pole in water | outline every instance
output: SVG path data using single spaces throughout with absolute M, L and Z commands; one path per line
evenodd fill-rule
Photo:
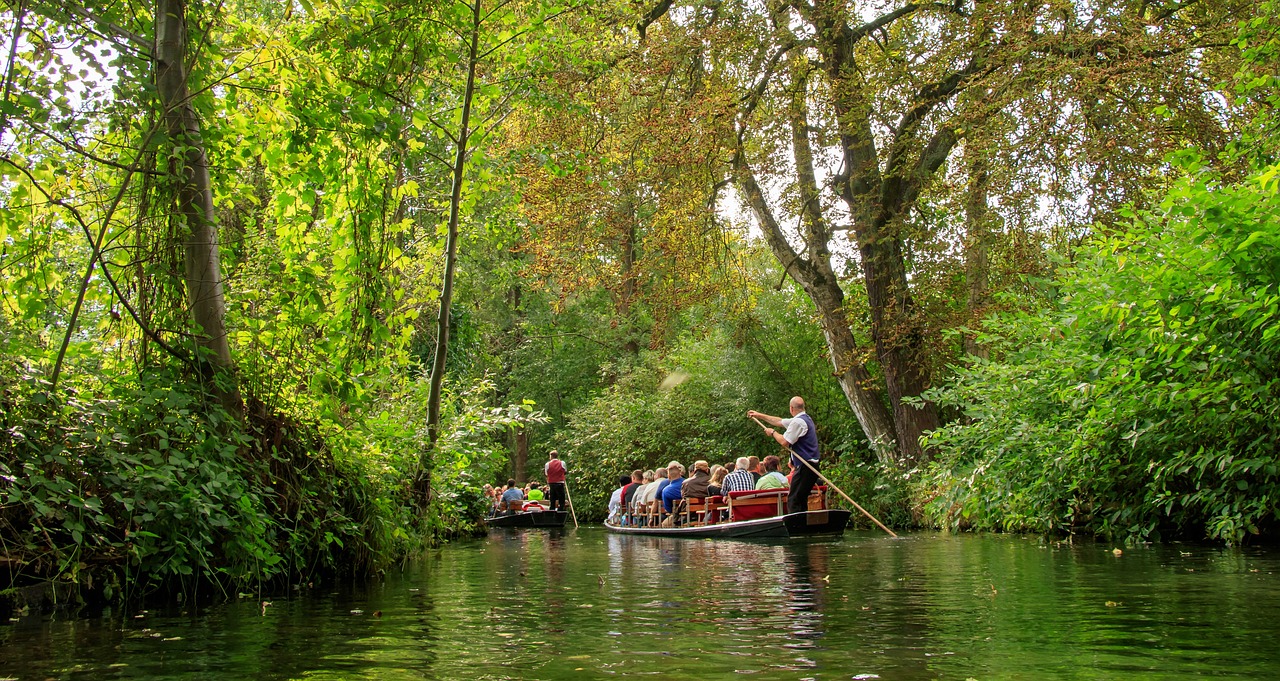
M 859 511 L 892 537 L 896 538 L 899 536 L 888 528 L 853 500 L 846 493 L 833 483 L 804 458 L 799 456 L 792 457 L 798 459 L 824 482 L 833 489 L 834 489 Z M 767 426 L 754 417 L 749 417 L 765 430 L 770 430 Z M 788 452 L 794 453 L 788 446 L 787 449 Z
M 579 527 L 574 507 L 566 480 L 564 484 L 565 486 L 566 501 L 568 502 L 569 509 L 575 525 L 575 530 Z

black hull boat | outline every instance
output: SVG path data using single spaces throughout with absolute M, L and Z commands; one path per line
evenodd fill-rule
M 842 535 L 851 518 L 851 510 L 829 508 L 825 486 L 817 486 L 810 492 L 805 511 L 787 512 L 789 489 L 744 490 L 707 498 L 683 500 L 675 514 L 665 512 L 660 502 L 643 500 L 631 508 L 629 513 L 607 520 L 606 528 L 615 533 L 667 537 L 748 539 L 755 538 L 784 538 Z
M 569 514 L 565 511 L 557 511 L 543 510 L 541 511 L 524 511 L 512 513 L 506 515 L 500 514 L 486 518 L 486 522 L 489 527 L 520 528 L 563 528 Z
M 828 509 L 799 512 L 778 516 L 712 524 L 669 527 L 655 526 L 629 526 L 606 522 L 606 528 L 614 533 L 666 537 L 747 539 L 754 538 L 786 538 L 828 535 L 838 536 L 843 534 L 851 515 L 850 511 L 842 509 Z

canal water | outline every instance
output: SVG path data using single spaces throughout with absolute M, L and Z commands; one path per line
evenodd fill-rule
M 1023 537 L 920 534 L 897 539 L 857 532 L 838 540 L 772 543 L 628 537 L 585 527 L 576 531 L 509 531 L 449 545 L 369 584 L 308 592 L 246 598 L 191 613 L 178 606 L 84 618 L 33 614 L 0 626 L 0 679 L 725 679 L 740 673 L 759 679 L 1183 679 L 1194 675 L 1224 679 L 1280 679 L 1280 552 L 1182 544 L 1122 548 L 1092 543 L 1070 545 Z

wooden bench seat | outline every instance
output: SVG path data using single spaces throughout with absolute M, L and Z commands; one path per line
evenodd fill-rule
M 748 490 L 729 492 L 727 496 L 727 501 L 729 512 L 729 518 L 731 522 L 771 517 L 784 514 L 788 490 L 784 488 L 767 490 Z

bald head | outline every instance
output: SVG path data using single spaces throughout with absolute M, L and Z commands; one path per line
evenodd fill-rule
M 795 396 L 790 399 L 789 407 L 790 411 L 793 416 L 805 411 L 805 404 L 803 399 L 799 396 Z

